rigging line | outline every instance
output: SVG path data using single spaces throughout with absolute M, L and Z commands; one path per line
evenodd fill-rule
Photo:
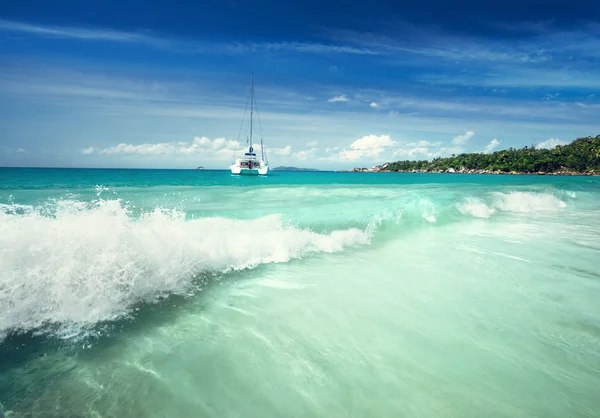
M 241 133 L 243 126 L 246 114 L 247 113 L 248 103 L 250 99 L 250 94 L 249 94 L 246 102 L 245 109 L 238 134 L 237 141 L 239 144 L 239 138 L 240 140 Z M 235 154 L 237 151 L 238 150 L 234 150 L 233 154 L 232 159 L 235 159 Z
M 256 98 L 254 98 L 254 102 L 256 110 L 257 118 L 261 135 L 261 147 L 262 159 L 267 162 L 269 161 L 265 158 L 266 151 L 264 150 L 263 143 L 263 136 L 262 125 L 260 119 Z

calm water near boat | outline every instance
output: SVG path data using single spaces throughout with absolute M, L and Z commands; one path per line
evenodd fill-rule
M 600 414 L 600 177 L 570 177 L 312 172 L 271 172 L 265 177 L 232 176 L 228 171 L 193 170 L 0 169 L 0 412 L 16 417 L 592 417 Z

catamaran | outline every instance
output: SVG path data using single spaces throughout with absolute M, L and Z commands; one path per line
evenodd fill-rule
M 263 175 L 267 175 L 269 167 L 263 143 L 262 133 L 262 129 L 261 127 L 260 150 L 260 156 L 257 156 L 253 146 L 253 122 L 255 105 L 254 90 L 254 76 L 252 72 L 251 78 L 250 99 L 250 132 L 246 142 L 249 146 L 243 157 L 237 159 L 231 164 L 230 169 L 232 174 Z

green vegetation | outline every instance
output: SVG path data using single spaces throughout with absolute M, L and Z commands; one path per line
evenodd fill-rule
M 446 158 L 436 158 L 431 161 L 401 161 L 390 163 L 387 168 L 388 171 L 446 171 L 450 169 L 462 172 L 468 171 L 535 173 L 541 172 L 550 173 L 582 173 L 591 172 L 600 173 L 600 135 L 593 137 L 580 138 L 567 145 L 556 147 L 552 149 L 538 149 L 534 146 L 517 149 L 511 148 L 489 154 L 479 153 L 461 154 Z

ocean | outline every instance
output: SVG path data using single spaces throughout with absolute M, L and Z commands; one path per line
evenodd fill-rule
M 307 172 L 271 172 L 268 177 L 235 177 L 224 171 L 0 168 L 0 415 L 15 417 L 561 417 L 600 417 L 600 177 Z

